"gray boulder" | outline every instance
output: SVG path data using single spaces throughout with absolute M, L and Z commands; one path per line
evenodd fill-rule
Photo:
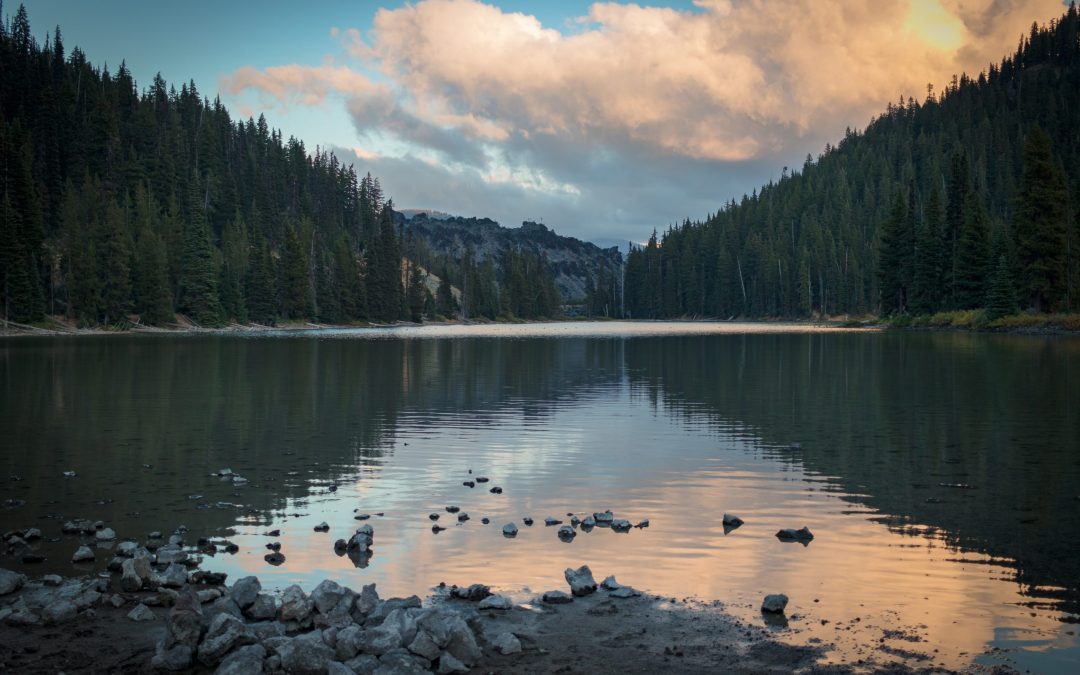
M 328 612 L 337 605 L 345 593 L 345 589 L 333 580 L 325 579 L 311 593 L 310 598 L 318 612 L 324 614 Z
M 130 558 L 134 556 L 138 549 L 138 544 L 130 541 L 126 541 L 118 544 L 115 549 L 118 556 Z
M 255 603 L 258 596 L 262 588 L 259 579 L 254 576 L 248 576 L 240 579 L 235 582 L 230 592 L 231 597 L 242 610 L 248 608 Z
M 542 597 L 542 602 L 546 604 L 564 604 L 572 602 L 572 596 L 562 591 L 554 590 L 556 591 L 549 591 L 544 593 Z
M 355 601 L 352 613 L 353 618 L 361 622 L 379 606 L 380 600 L 376 589 L 376 585 L 373 583 L 364 585 L 360 594 Z
M 436 672 L 442 675 L 446 675 L 462 673 L 468 673 L 470 668 L 459 660 L 455 658 L 452 654 L 444 652 L 440 658 L 438 663 Z
M 279 645 L 276 650 L 281 659 L 281 666 L 288 673 L 296 675 L 322 675 L 327 672 L 329 662 L 333 661 L 334 651 L 324 643 L 318 630 L 286 641 Z
M 267 594 L 258 593 L 253 602 L 242 612 L 247 618 L 258 621 L 262 621 L 272 619 L 276 616 L 278 608 L 275 599 L 271 596 Z
M 298 585 L 292 585 L 285 590 L 282 596 L 282 603 L 280 611 L 282 621 L 294 621 L 301 622 L 309 616 L 313 608 L 313 603 Z
M 378 660 L 374 655 L 364 654 L 355 657 L 346 661 L 344 665 L 357 675 L 373 675 L 380 665 Z
M 454 587 L 451 592 L 451 596 L 455 598 L 472 601 L 479 601 L 491 595 L 490 589 L 487 585 L 481 584 L 472 584 L 466 587 Z
M 576 570 L 568 568 L 564 571 L 564 577 L 570 586 L 572 594 L 576 596 L 584 596 L 595 592 L 597 588 L 597 584 L 593 578 L 591 571 L 587 565 L 583 565 Z
M 764 599 L 761 608 L 762 612 L 778 614 L 783 613 L 789 601 L 788 597 L 783 594 L 769 594 Z
M 179 594 L 167 616 L 166 627 L 166 637 L 164 647 L 169 650 L 175 645 L 183 645 L 189 647 L 193 653 L 199 642 L 202 632 L 204 616 L 197 598 L 193 590 L 189 587 Z
M 17 590 L 23 586 L 28 578 L 25 575 L 4 569 L 0 569 L 0 596 L 9 594 Z
M 609 524 L 613 522 L 614 518 L 613 513 L 609 510 L 601 513 L 599 512 L 593 514 L 593 517 L 596 523 L 605 523 Z
M 216 670 L 214 675 L 248 675 L 261 673 L 263 669 L 263 662 L 266 656 L 266 650 L 262 645 L 252 644 L 238 649 L 224 658 Z
M 407 598 L 391 598 L 378 604 L 376 608 L 367 616 L 364 622 L 366 626 L 374 626 L 381 623 L 394 611 L 400 609 L 409 609 L 420 608 L 422 604 L 418 596 L 414 595 Z
M 480 602 L 476 607 L 480 610 L 509 610 L 513 608 L 513 602 L 505 596 L 499 595 L 491 595 Z
M 735 515 L 728 513 L 724 513 L 722 519 L 722 524 L 726 526 L 732 527 L 736 527 L 741 526 L 744 522 L 742 519 Z
M 807 526 L 799 529 L 785 528 L 777 532 L 775 536 L 782 540 L 805 542 L 813 540 L 814 536 L 808 528 Z
M 95 539 L 102 542 L 113 541 L 117 538 L 115 531 L 110 528 L 105 528 L 98 530 L 95 534 Z
M 242 621 L 227 613 L 221 613 L 214 617 L 209 626 L 205 636 L 197 651 L 197 658 L 203 665 L 212 666 L 216 664 L 234 647 L 255 642 L 254 637 L 251 632 Z
M 482 655 L 473 633 L 463 618 L 455 612 L 441 609 L 431 610 L 419 619 L 419 628 L 427 632 L 434 642 L 467 666 L 473 665 L 479 661 Z
M 567 541 L 571 540 L 575 537 L 577 533 L 575 529 L 570 525 L 562 525 L 558 531 L 558 535 L 560 539 Z
M 177 644 L 167 648 L 163 643 L 159 643 L 155 654 L 151 661 L 151 667 L 156 670 L 180 671 L 187 670 L 191 665 L 194 659 L 194 650 L 190 646 L 182 644 Z
M 423 630 L 418 630 L 412 642 L 408 644 L 408 650 L 430 661 L 437 660 L 441 654 L 441 650 L 429 633 Z
M 608 590 L 615 590 L 622 587 L 622 585 L 618 583 L 613 575 L 609 575 L 600 584 L 603 589 Z
M 60 624 L 74 619 L 77 615 L 79 609 L 74 602 L 64 599 L 60 599 L 45 606 L 41 613 L 41 617 L 46 624 Z
M 161 583 L 164 586 L 171 588 L 179 588 L 184 586 L 187 582 L 187 569 L 182 565 L 175 563 L 171 563 L 163 573 Z
M 73 555 L 72 562 L 76 563 L 83 562 L 92 561 L 96 558 L 93 552 L 88 546 L 83 545 L 79 547 Z
M 354 657 L 361 651 L 363 639 L 363 630 L 360 626 L 354 625 L 340 629 L 337 633 L 335 647 L 335 657 L 341 661 L 346 661 Z
M 518 534 L 518 530 L 517 526 L 513 523 L 508 523 L 503 526 L 502 531 L 505 536 L 509 537 L 513 537 Z
M 609 597 L 624 599 L 640 596 L 640 592 L 628 586 L 621 586 L 618 588 L 613 590 L 609 593 Z
M 503 632 L 498 635 L 491 641 L 492 645 L 500 654 L 508 655 L 522 652 L 522 647 L 520 641 L 513 633 L 507 632 Z
M 612 530 L 620 532 L 628 532 L 632 527 L 631 521 L 624 519 L 613 519 L 611 522 L 611 526 Z
M 142 557 L 125 559 L 121 564 L 121 575 L 120 584 L 123 591 L 130 592 L 135 592 L 139 590 L 152 578 L 153 572 L 148 558 Z
M 144 604 L 140 603 L 126 615 L 128 619 L 136 622 L 151 621 L 155 620 L 156 618 L 152 610 Z
M 397 649 L 379 656 L 379 667 L 374 671 L 376 675 L 425 675 L 430 672 L 428 668 L 428 663 L 405 649 Z

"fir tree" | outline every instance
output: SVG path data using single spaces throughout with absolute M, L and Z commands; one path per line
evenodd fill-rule
M 180 274 L 180 296 L 179 309 L 198 324 L 209 326 L 218 326 L 222 320 L 217 283 L 218 277 L 215 267 L 215 250 L 211 241 L 196 183 L 193 180 L 189 203 L 188 221 L 184 229 L 183 249 L 182 256 L 183 263 Z
M 983 306 L 986 296 L 986 285 L 989 269 L 989 227 L 987 214 L 981 200 L 976 193 L 972 191 L 965 206 L 965 220 L 958 240 L 955 258 L 954 298 L 957 309 L 971 309 Z
M 276 268 L 267 242 L 263 241 L 255 251 L 251 259 L 245 284 L 246 296 L 246 302 L 249 320 L 258 324 L 273 326 L 276 322 L 278 302 L 275 281 L 277 277 Z
M 1066 265 L 1066 231 L 1068 192 L 1060 170 L 1051 150 L 1050 138 L 1036 125 L 1026 136 L 1023 154 L 1023 170 L 1016 205 L 1014 228 L 1021 273 L 1020 277 L 1021 293 L 1024 302 L 1040 312 L 1052 309 L 1065 295 Z
M 898 190 L 894 196 L 892 209 L 888 218 L 883 225 L 878 263 L 878 272 L 881 296 L 881 304 L 882 312 L 887 315 L 906 313 L 910 283 L 908 272 L 912 252 L 911 235 L 909 228 L 908 209 L 902 193 Z
M 98 319 L 107 325 L 126 322 L 128 313 L 131 309 L 131 245 L 127 230 L 125 215 L 118 204 L 114 199 L 110 199 L 106 210 L 105 217 L 100 223 L 97 246 L 100 268 L 99 277 L 102 281 L 101 296 Z
M 987 318 L 992 320 L 1015 313 L 1017 306 L 1015 288 L 1009 264 L 1006 255 L 1000 255 L 992 273 L 989 278 L 986 305 Z
M 311 317 L 315 314 L 309 274 L 309 261 L 306 250 L 293 227 L 288 225 L 285 232 L 285 246 L 282 258 L 282 287 L 281 297 L 282 315 L 289 319 L 299 319 Z

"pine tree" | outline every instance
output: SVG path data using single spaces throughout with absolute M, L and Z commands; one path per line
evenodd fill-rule
M 281 295 L 282 315 L 289 319 L 299 319 L 312 317 L 315 313 L 309 274 L 309 261 L 305 247 L 301 243 L 293 226 L 287 226 L 285 233 L 285 246 L 282 258 L 282 291 Z
M 1015 287 L 1008 261 L 1006 255 L 1000 255 L 994 269 L 989 278 L 986 305 L 987 319 L 994 320 L 1015 313 L 1017 307 Z
M 924 215 L 919 221 L 915 236 L 915 252 L 911 302 L 911 311 L 915 314 L 927 314 L 932 312 L 942 304 L 942 268 L 943 246 L 941 229 L 944 216 L 940 189 L 936 184 L 931 190 Z
M 196 181 L 192 180 L 187 220 L 184 224 L 184 233 L 182 259 L 183 263 L 180 273 L 180 296 L 179 309 L 200 325 L 213 326 L 220 325 L 222 318 L 217 286 L 218 276 L 215 267 L 215 249 L 210 239 L 209 229 L 206 223 Z
M 882 313 L 886 315 L 902 314 L 906 312 L 910 285 L 908 271 L 912 253 L 911 234 L 909 230 L 908 208 L 901 192 L 897 190 L 894 196 L 892 209 L 883 226 L 878 261 L 878 274 L 880 287 Z
M 276 322 L 278 302 L 276 288 L 277 273 L 268 243 L 264 241 L 255 251 L 251 258 L 245 283 L 247 307 L 249 320 L 258 324 L 273 326 Z
M 423 313 L 426 297 L 428 293 L 425 284 L 425 275 L 418 264 L 410 262 L 409 267 L 408 294 L 408 305 L 411 321 L 418 323 L 423 320 Z
M 964 208 L 965 216 L 963 227 L 958 240 L 955 258 L 954 298 L 957 309 L 972 309 L 982 307 L 986 298 L 987 282 L 990 254 L 989 227 L 987 214 L 980 198 L 975 192 L 971 190 Z
M 173 321 L 172 298 L 168 283 L 166 254 L 164 243 L 150 227 L 143 227 L 139 232 L 136 241 L 136 253 L 134 257 L 134 274 L 133 293 L 135 301 L 135 310 L 139 315 L 142 322 L 151 325 L 163 325 Z
M 1065 296 L 1066 230 L 1068 194 L 1063 177 L 1051 149 L 1050 138 L 1036 125 L 1026 136 L 1023 154 L 1023 170 L 1016 205 L 1014 227 L 1021 273 L 1020 277 L 1021 295 L 1026 303 L 1038 312 L 1050 310 Z
M 5 319 L 19 323 L 28 323 L 41 317 L 33 286 L 34 260 L 18 238 L 19 227 L 16 214 L 6 194 L 0 202 L 0 291 L 2 291 L 3 311 Z
M 453 295 L 452 288 L 448 278 L 449 272 L 444 268 L 440 275 L 440 279 L 436 295 L 436 313 L 447 318 L 454 318 L 458 311 L 458 304 Z
M 245 289 L 245 281 L 248 272 L 249 258 L 249 239 L 246 225 L 240 213 L 236 212 L 234 218 L 225 226 L 222 236 L 222 262 L 219 285 L 222 308 L 226 317 L 234 319 L 241 323 L 246 323 L 248 318 Z
M 102 281 L 101 300 L 98 319 L 107 325 L 127 322 L 127 315 L 131 310 L 131 246 L 126 224 L 125 215 L 115 199 L 110 199 L 106 211 L 104 220 L 100 223 L 97 245 L 100 268 L 99 277 Z

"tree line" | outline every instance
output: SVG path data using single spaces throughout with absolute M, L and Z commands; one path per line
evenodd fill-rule
M 340 162 L 332 152 L 308 151 L 303 142 L 271 128 L 264 116 L 235 121 L 219 100 L 203 97 L 192 80 L 175 89 L 159 75 L 141 92 L 124 62 L 114 72 L 93 66 L 78 47 L 66 52 L 59 26 L 40 44 L 32 33 L 24 5 L 0 24 L 0 280 L 0 310 L 6 320 L 31 324 L 53 314 L 83 325 L 172 324 L 178 312 L 197 325 L 218 326 L 228 322 L 271 324 L 283 319 L 331 322 L 417 320 L 435 315 L 439 309 L 418 256 L 423 244 L 409 237 L 378 179 Z M 482 262 L 456 265 L 455 285 L 473 284 L 465 293 L 466 303 L 494 316 L 507 306 L 520 316 L 556 315 L 559 302 L 516 299 L 512 279 L 493 279 Z M 453 304 L 443 300 L 445 316 L 456 316 Z
M 800 171 L 783 170 L 781 177 L 696 223 L 687 220 L 633 248 L 627 260 L 625 280 L 627 312 L 638 319 L 683 316 L 795 316 L 880 313 L 886 315 L 928 314 L 946 310 L 986 308 L 991 317 L 1028 309 L 1040 312 L 1080 310 L 1080 83 L 1080 18 L 1073 2 L 1062 17 L 1021 36 L 1016 52 L 974 77 L 959 75 L 939 95 L 928 85 L 925 100 L 901 99 L 860 133 L 849 129 L 840 143 L 807 160 Z

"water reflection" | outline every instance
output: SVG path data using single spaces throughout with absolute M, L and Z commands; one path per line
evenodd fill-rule
M 949 665 L 965 665 L 988 644 L 1020 649 L 1009 657 L 1042 671 L 1076 660 L 1075 637 L 1059 619 L 1077 611 L 1080 468 L 1076 341 L 948 334 L 752 333 L 725 328 L 705 335 L 612 336 L 613 326 L 580 324 L 571 338 L 554 339 L 533 329 L 467 339 L 421 331 L 423 339 L 356 339 L 356 332 L 274 338 L 148 336 L 0 341 L 0 473 L 6 493 L 27 505 L 0 512 L 3 530 L 33 525 L 58 538 L 60 517 L 103 518 L 124 537 L 186 524 L 195 536 L 227 537 L 241 546 L 238 555 L 216 555 L 209 566 L 235 575 L 255 571 L 270 585 L 313 585 L 326 576 L 354 586 L 375 581 L 385 593 L 410 594 L 444 581 L 540 591 L 562 585 L 561 569 L 587 562 L 600 574 L 662 594 L 724 600 L 729 609 L 759 623 L 761 594 L 782 591 L 792 596 L 787 639 L 833 643 L 839 660 L 884 637 L 904 661 L 928 653 Z M 649 517 L 652 526 L 625 534 L 598 527 L 564 542 L 542 519 L 609 509 L 635 522 Z M 355 513 L 370 513 L 375 534 L 372 555 L 334 555 L 333 541 L 356 530 Z M 38 545 L 50 559 L 28 570 L 69 572 L 74 539 Z M 447 530 L 433 535 L 427 513 L 458 504 L 471 520 L 441 519 Z M 817 535 L 809 547 L 780 542 L 775 532 L 806 525 Z M 504 494 L 462 485 L 471 470 L 491 477 Z M 272 568 L 262 559 L 269 541 L 281 541 L 286 564 Z M 228 467 L 250 480 L 245 486 L 208 475 Z M 723 526 L 722 513 L 734 512 L 747 522 L 737 530 Z M 501 534 L 508 521 L 521 529 L 511 540 Z

